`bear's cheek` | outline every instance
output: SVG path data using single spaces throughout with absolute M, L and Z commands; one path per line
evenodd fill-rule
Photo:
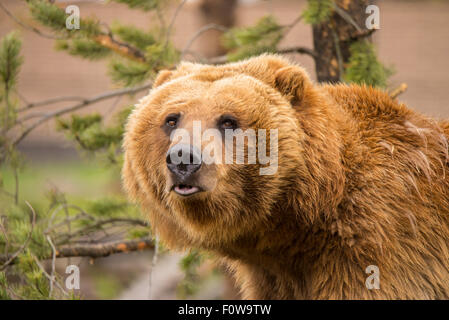
M 165 173 L 166 165 L 165 156 L 169 141 L 163 136 L 159 134 L 150 128 L 145 132 L 135 137 L 132 150 L 129 150 L 130 156 L 132 156 L 142 175 L 144 182 L 150 189 L 154 193 L 156 193 L 157 198 L 161 198 L 165 190 L 166 179 L 165 178 L 166 174 Z

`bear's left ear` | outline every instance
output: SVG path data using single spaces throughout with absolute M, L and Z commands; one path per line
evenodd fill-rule
M 274 79 L 276 89 L 280 91 L 283 95 L 287 97 L 292 105 L 292 106 L 296 106 L 301 104 L 303 100 L 305 93 L 309 88 L 312 84 L 311 80 L 310 80 L 306 71 L 300 67 L 296 66 L 287 66 L 279 69 L 275 72 Z
M 161 70 L 156 77 L 153 83 L 153 88 L 155 88 L 159 86 L 169 80 L 173 73 L 173 71 L 169 70 Z
M 166 70 L 161 70 L 156 77 L 153 83 L 153 88 L 155 88 L 173 79 L 187 75 L 197 69 L 201 68 L 201 65 L 192 63 L 190 62 L 182 62 L 176 69 L 170 70 L 164 69 Z

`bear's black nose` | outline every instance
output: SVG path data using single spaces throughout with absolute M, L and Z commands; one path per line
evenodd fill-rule
M 188 178 L 194 173 L 200 169 L 201 165 L 201 151 L 197 148 L 192 145 L 184 144 L 177 144 L 169 149 L 167 153 L 166 159 L 167 167 L 176 177 L 182 181 L 184 181 Z

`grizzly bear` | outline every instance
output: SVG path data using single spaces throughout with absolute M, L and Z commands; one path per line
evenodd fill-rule
M 339 84 L 315 84 L 301 67 L 277 55 L 262 55 L 244 61 L 215 66 L 184 62 L 175 69 L 160 72 L 151 91 L 135 108 L 128 120 L 124 141 L 125 160 L 122 174 L 126 192 L 147 212 L 154 231 L 168 247 L 177 250 L 197 248 L 210 252 L 229 268 L 246 299 L 449 299 L 449 121 L 433 120 L 409 109 L 382 91 L 366 86 Z M 268 148 L 273 142 L 276 147 L 272 161 L 276 166 L 271 174 L 260 174 L 269 164 L 258 161 L 249 164 L 250 139 L 244 139 L 244 161 L 227 163 L 220 161 L 205 163 L 202 158 L 206 142 L 214 144 L 221 143 L 219 135 L 207 141 L 180 143 L 173 135 L 179 130 L 195 135 L 194 130 L 202 132 L 208 128 L 222 133 L 226 130 L 269 130 L 277 130 L 277 140 L 257 142 L 256 149 Z M 173 154 L 183 159 L 174 162 Z M 220 155 L 216 148 L 212 157 Z

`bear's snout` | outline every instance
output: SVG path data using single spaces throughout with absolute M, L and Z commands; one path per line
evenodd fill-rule
M 185 144 L 176 144 L 168 150 L 166 158 L 167 169 L 171 172 L 173 181 L 173 190 L 180 195 L 187 196 L 201 191 L 199 187 L 195 185 L 194 179 L 194 175 L 200 168 L 202 163 L 201 156 L 201 152 L 196 146 Z

